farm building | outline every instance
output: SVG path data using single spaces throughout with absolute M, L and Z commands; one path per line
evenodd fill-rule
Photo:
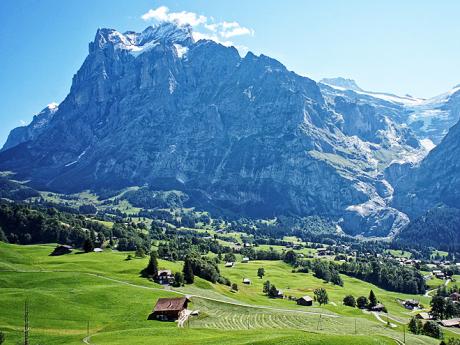
M 251 284 L 251 280 L 248 278 L 244 278 L 243 281 L 244 284 L 250 285 Z
M 308 306 L 312 306 L 313 302 L 313 299 L 309 296 L 305 296 L 298 298 L 297 301 L 296 301 L 298 305 Z
M 414 316 L 418 319 L 425 320 L 431 320 L 432 318 L 430 314 L 426 312 L 421 312 L 415 315 L 417 316 Z
M 157 282 L 160 284 L 170 284 L 174 283 L 174 277 L 171 271 L 172 270 L 159 270 L 157 276 Z
M 442 326 L 447 327 L 459 327 L 460 323 L 460 318 L 452 318 L 454 319 L 441 320 L 440 323 Z
M 380 312 L 385 311 L 385 306 L 381 303 L 379 303 L 370 309 L 373 311 L 375 311 Z
M 179 298 L 159 298 L 151 314 L 148 316 L 148 320 L 154 320 L 171 321 L 179 319 L 181 315 L 187 308 L 189 302 L 189 299 L 185 297 Z
M 50 255 L 52 256 L 56 256 L 68 254 L 72 252 L 73 251 L 73 247 L 68 245 L 57 245 L 53 251 Z
M 405 300 L 404 303 L 403 302 L 405 308 L 408 309 L 412 310 L 420 307 L 420 304 L 418 300 L 412 299 L 408 299 L 410 300 Z
M 455 292 L 451 294 L 450 297 L 453 301 L 458 301 L 456 302 L 460 301 L 460 293 L 456 292 Z
M 242 260 L 242 263 L 248 263 L 249 262 L 249 258 L 248 257 L 244 257 Z
M 225 265 L 225 267 L 233 267 L 234 265 L 234 263 L 232 262 L 226 262 Z
M 103 249 L 99 248 L 95 248 L 94 247 L 93 252 L 103 252 Z

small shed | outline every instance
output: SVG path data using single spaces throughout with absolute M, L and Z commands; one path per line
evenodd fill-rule
M 298 298 L 296 301 L 298 305 L 308 306 L 312 306 L 313 304 L 313 299 L 309 296 L 305 296 Z
M 244 278 L 243 280 L 243 284 L 251 285 L 249 284 L 251 284 L 251 280 L 248 278 Z
M 190 302 L 188 298 L 184 297 L 179 298 L 159 298 L 152 312 L 148 317 L 148 320 L 154 320 L 171 321 L 179 319 L 184 310 L 187 309 L 188 303 Z
M 103 252 L 103 249 L 99 248 L 95 248 L 94 247 L 93 252 Z
M 53 251 L 50 255 L 51 256 L 58 256 L 68 254 L 72 252 L 73 251 L 73 247 L 69 245 L 57 245 Z
M 226 262 L 225 265 L 225 267 L 233 267 L 234 265 L 234 263 L 232 262 Z
M 244 257 L 242 260 L 242 263 L 248 263 L 249 262 L 249 258 L 248 257 Z

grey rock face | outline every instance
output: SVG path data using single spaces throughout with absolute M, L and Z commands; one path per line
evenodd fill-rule
M 383 235 L 396 231 L 408 220 L 404 214 L 388 206 L 393 190 L 381 172 L 389 163 L 404 156 L 419 154 L 419 143 L 409 131 L 383 115 L 375 105 L 359 104 L 345 97 L 341 99 L 323 92 L 314 81 L 289 71 L 279 62 L 266 56 L 249 53 L 242 59 L 236 49 L 205 40 L 194 42 L 190 28 L 164 24 L 139 33 L 129 32 L 123 34 L 111 29 L 100 29 L 89 47 L 89 55 L 73 79 L 71 91 L 42 132 L 29 140 L 10 146 L 0 154 L 0 169 L 14 170 L 20 177 L 31 179 L 34 187 L 72 193 L 85 189 L 117 189 L 132 185 L 149 185 L 156 190 L 181 190 L 191 196 L 191 200 L 240 213 L 255 216 L 270 216 L 279 214 L 318 215 L 328 216 L 338 221 L 344 230 L 352 234 Z
M 58 109 L 58 105 L 54 103 L 51 103 L 38 114 L 34 116 L 32 121 L 29 125 L 15 128 L 10 133 L 5 144 L 2 149 L 3 150 L 13 147 L 25 142 L 33 140 L 39 136 L 46 129 L 48 124 L 51 120 L 55 113 Z

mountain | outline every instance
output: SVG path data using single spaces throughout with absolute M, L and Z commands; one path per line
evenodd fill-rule
M 386 173 L 387 177 L 392 183 L 395 189 L 393 205 L 407 213 L 413 217 L 419 216 L 428 210 L 441 204 L 456 208 L 460 205 L 460 121 L 455 126 L 450 129 L 448 133 L 439 145 L 430 152 L 423 161 L 416 165 L 404 164 L 400 165 L 396 164 L 392 165 L 388 168 Z
M 48 124 L 58 109 L 58 105 L 55 103 L 51 103 L 41 111 L 41 112 L 34 116 L 32 121 L 29 125 L 16 128 L 11 131 L 2 149 L 3 150 L 13 147 L 25 142 L 32 140 L 36 138 L 46 129 Z
M 430 149 L 439 144 L 452 126 L 455 125 L 460 118 L 460 84 L 447 92 L 429 99 L 416 98 L 409 95 L 403 96 L 399 96 L 392 94 L 366 91 L 359 87 L 354 80 L 341 78 L 327 78 L 320 81 L 322 88 L 334 93 L 345 94 L 349 97 L 370 103 L 377 107 L 382 108 L 387 110 L 389 115 L 392 119 L 400 124 L 406 124 L 411 128 L 426 147 Z
M 297 215 L 321 215 L 334 219 L 347 233 L 381 236 L 396 232 L 408 222 L 407 216 L 389 205 L 394 190 L 384 175 L 385 168 L 394 161 L 419 161 L 426 153 L 412 131 L 385 113 L 373 97 L 367 96 L 371 101 L 325 92 L 325 86 L 287 70 L 280 62 L 264 55 L 256 56 L 250 52 L 242 58 L 236 49 L 207 40 L 195 41 L 190 27 L 164 23 L 139 33 L 100 29 L 89 46 L 89 54 L 73 79 L 70 92 L 41 131 L 22 140 L 11 141 L 0 153 L 0 169 L 14 171 L 19 179 L 27 179 L 34 188 L 69 193 L 89 189 L 96 191 L 115 190 L 134 185 L 148 186 L 149 190 L 177 190 L 184 194 L 191 206 L 217 208 L 229 213 L 252 216 Z M 385 102 L 386 109 L 391 109 L 393 103 Z

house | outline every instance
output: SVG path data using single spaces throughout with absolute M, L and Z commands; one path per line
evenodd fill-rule
M 441 320 L 440 323 L 442 326 L 447 327 L 459 327 L 460 325 L 460 318 L 452 318 L 454 319 Z
M 370 309 L 373 311 L 380 312 L 381 312 L 386 310 L 384 305 L 380 303 L 379 303 Z
M 248 257 L 244 257 L 242 260 L 242 263 L 248 263 L 249 262 L 249 258 Z
M 156 281 L 160 284 L 165 284 L 163 285 L 169 284 L 173 284 L 175 280 L 174 276 L 171 271 L 172 270 L 159 270 L 157 276 Z
M 50 255 L 51 256 L 58 256 L 68 254 L 72 252 L 73 251 L 73 247 L 69 245 L 57 245 L 53 251 Z
M 233 267 L 234 266 L 234 262 L 226 262 L 225 265 L 225 267 Z
M 316 249 L 317 253 L 318 256 L 322 256 L 326 255 L 327 249 L 325 248 L 318 248 Z
M 410 300 L 405 300 L 403 304 L 406 309 L 410 309 L 411 310 L 416 309 L 420 307 L 420 302 L 418 300 L 412 299 L 408 299 Z
M 296 301 L 298 305 L 307 306 L 312 306 L 313 304 L 313 299 L 309 296 L 305 296 L 298 298 Z
M 456 292 L 454 292 L 449 296 L 450 298 L 450 299 L 457 302 L 460 301 L 460 293 Z
M 426 312 L 421 312 L 417 314 L 414 316 L 418 319 L 423 320 L 432 320 L 432 318 L 430 314 Z
M 243 280 L 243 284 L 251 285 L 249 284 L 251 284 L 251 280 L 248 278 L 244 278 Z
M 185 297 L 179 298 L 159 298 L 152 312 L 148 317 L 148 320 L 154 320 L 171 321 L 179 319 L 181 315 L 187 308 L 189 302 L 189 299 Z

